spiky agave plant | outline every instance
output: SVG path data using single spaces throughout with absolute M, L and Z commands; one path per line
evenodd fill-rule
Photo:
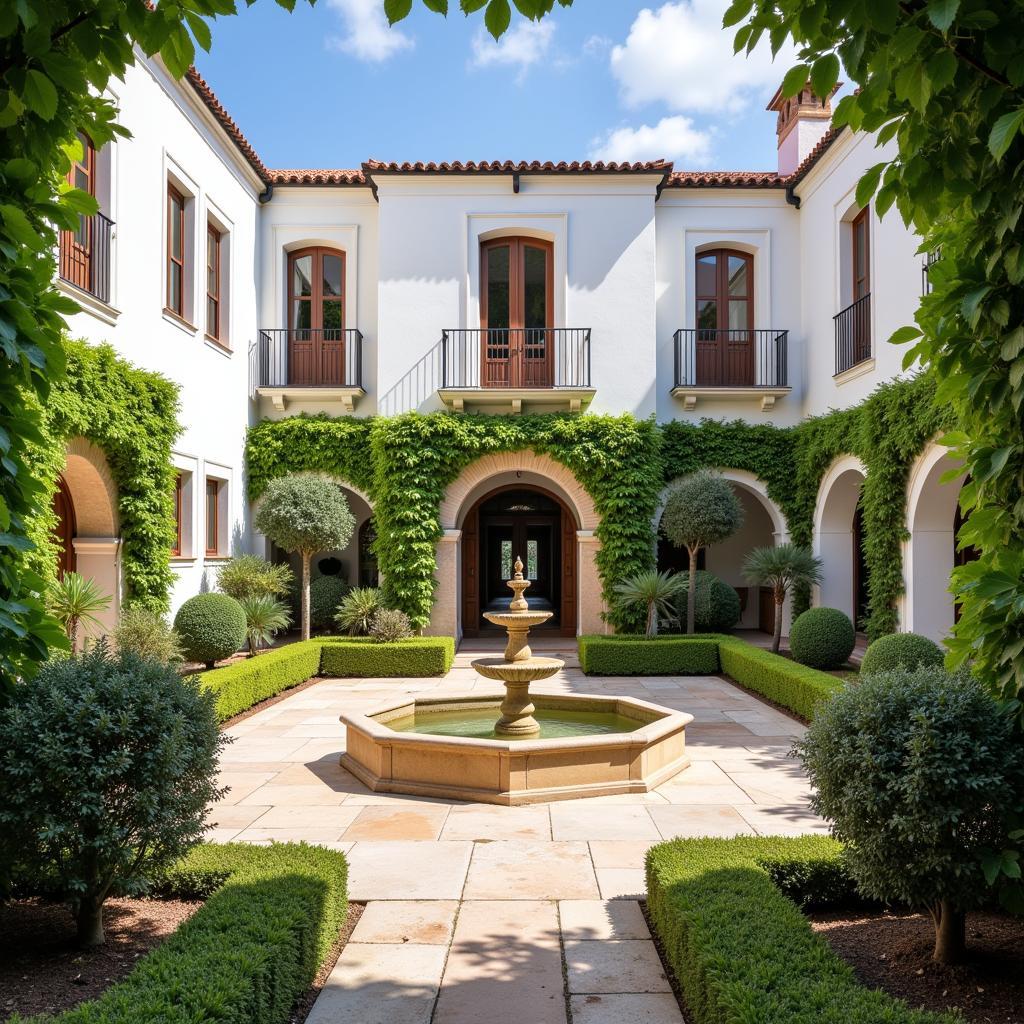
M 683 585 L 681 579 L 669 572 L 659 572 L 655 570 L 648 570 L 639 573 L 616 585 L 615 590 L 618 601 L 625 607 L 640 605 L 644 607 L 646 616 L 646 635 L 651 638 L 657 635 L 659 618 L 671 616 L 675 613 L 674 601 L 678 596 Z
M 775 610 L 775 618 L 772 651 L 777 654 L 780 646 L 782 624 L 782 609 L 788 592 L 795 587 L 809 586 L 820 583 L 823 563 L 808 548 L 792 543 L 785 543 L 777 546 L 756 548 L 748 554 L 743 567 L 744 575 L 754 583 L 772 588 Z
M 91 627 L 102 626 L 96 615 L 107 609 L 111 602 L 110 597 L 102 592 L 92 579 L 88 579 L 76 572 L 68 572 L 51 586 L 48 597 L 49 610 L 63 626 L 70 642 L 72 651 L 76 650 L 79 631 L 82 626 Z
M 287 628 L 291 623 L 291 617 L 285 605 L 269 594 L 257 594 L 238 599 L 246 618 L 246 632 L 250 657 L 255 656 L 260 647 L 271 642 L 276 633 Z
M 368 635 L 375 614 L 382 606 L 380 591 L 376 588 L 356 587 L 343 597 L 334 617 L 339 627 L 351 635 Z

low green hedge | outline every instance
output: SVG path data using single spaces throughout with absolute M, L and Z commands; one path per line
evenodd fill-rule
M 347 914 L 347 863 L 342 853 L 304 844 L 274 844 L 268 847 L 240 844 L 198 846 L 162 883 L 163 892 L 181 897 L 208 896 L 207 902 L 164 943 L 142 959 L 127 978 L 108 989 L 102 996 L 55 1017 L 35 1018 L 53 1024 L 140 1024 L 159 1021 L 168 1024 L 247 1022 L 254 1024 L 286 1024 L 296 1000 L 306 992 L 339 933 Z
M 323 638 L 320 671 L 325 676 L 360 677 L 389 677 L 393 676 L 418 677 L 442 675 L 449 670 L 454 660 L 455 642 L 452 637 L 416 637 L 380 644 L 370 638 L 355 637 L 351 638 Z
M 803 837 L 790 839 L 741 837 L 736 839 L 677 839 L 651 848 L 646 859 L 649 914 L 682 990 L 694 1024 L 954 1024 L 955 1017 L 910 1009 L 906 1004 L 881 992 L 865 989 L 822 937 L 814 933 L 795 903 L 782 894 L 760 862 L 769 859 L 827 861 L 838 857 L 838 845 L 826 837 Z
M 662 636 L 651 638 L 641 635 L 582 635 L 578 640 L 578 652 L 582 670 L 588 675 L 705 675 L 720 672 L 717 635 L 687 636 Z
M 743 686 L 762 695 L 808 720 L 812 718 L 816 704 L 844 686 L 843 680 L 824 672 L 801 665 L 734 637 L 722 637 L 719 642 L 719 657 L 722 671 Z

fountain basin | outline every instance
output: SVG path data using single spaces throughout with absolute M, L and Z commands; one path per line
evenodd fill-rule
M 547 722 L 583 722 L 596 728 L 587 734 L 541 738 L 490 738 L 411 731 L 410 726 L 431 729 L 430 715 L 478 718 L 481 729 L 486 716 L 497 717 L 504 694 L 404 697 L 366 714 L 348 713 L 339 716 L 347 731 L 347 747 L 339 762 L 372 790 L 509 805 L 651 791 L 690 764 L 685 751 L 685 728 L 693 716 L 633 698 L 592 695 L 531 695 L 542 729 Z

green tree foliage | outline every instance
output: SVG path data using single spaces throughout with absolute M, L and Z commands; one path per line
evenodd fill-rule
M 949 963 L 962 959 L 965 945 L 964 914 L 992 896 L 990 885 L 1001 872 L 1011 878 L 1021 878 L 1016 853 L 1010 853 L 1005 871 L 998 851 L 1006 846 L 1015 799 L 1024 781 L 1024 755 L 1013 729 L 1013 721 L 971 676 L 948 676 L 942 668 L 923 667 L 913 671 L 881 672 L 845 689 L 818 707 L 805 739 L 797 746 L 813 787 L 812 807 L 832 822 L 833 833 L 844 845 L 844 858 L 863 895 L 928 910 L 936 927 L 935 959 Z
M 683 581 L 680 577 L 669 572 L 662 572 L 652 569 L 637 574 L 616 585 L 615 592 L 617 600 L 627 607 L 639 607 L 643 609 L 645 618 L 645 635 L 649 637 L 657 637 L 659 619 L 669 617 L 675 614 L 675 600 L 678 598 Z
M 720 476 L 708 469 L 702 469 L 676 482 L 668 492 L 661 521 L 661 531 L 674 546 L 687 548 L 690 567 L 696 567 L 698 552 L 726 539 L 739 529 L 743 522 L 743 510 L 730 484 Z M 689 589 L 687 605 L 687 634 L 695 631 L 696 588 L 696 572 L 689 574 Z
M 260 596 L 279 597 L 288 593 L 293 581 L 293 574 L 290 567 L 284 564 L 273 564 L 258 556 L 249 554 L 232 556 L 219 570 L 217 577 L 217 585 L 222 592 L 240 601 L 246 598 Z
M 555 0 L 487 0 L 458 0 L 457 7 L 466 17 L 483 9 L 486 29 L 497 40 L 509 28 L 512 15 L 512 5 L 524 17 L 537 21 L 554 10 Z M 391 26 L 407 17 L 413 7 L 413 0 L 382 0 L 384 12 Z M 447 16 L 449 9 L 449 0 L 422 0 L 423 6 L 432 12 Z M 573 0 L 557 0 L 559 7 L 566 8 L 572 6 Z M 451 8 L 457 4 L 452 0 Z
M 342 549 L 347 546 L 355 528 L 355 520 L 339 485 L 324 476 L 310 473 L 297 473 L 271 481 L 261 499 L 255 518 L 255 527 L 279 547 L 288 552 L 296 552 L 301 556 L 302 572 L 301 629 L 302 639 L 310 639 L 310 563 L 312 556 L 320 551 Z
M 34 679 L 16 687 L 9 705 L 0 711 L 0 839 L 11 846 L 17 862 L 54 879 L 76 915 L 79 941 L 85 946 L 103 943 L 102 906 L 112 892 L 142 894 L 155 874 L 174 863 L 203 837 L 206 806 L 224 794 L 215 785 L 218 753 L 226 741 L 219 734 L 212 693 L 202 690 L 196 677 L 180 678 L 176 668 L 130 654 L 111 656 L 103 643 L 82 657 L 54 659 Z
M 742 612 L 740 599 L 736 590 L 713 573 L 705 570 L 697 570 L 696 575 L 696 590 L 694 620 L 694 628 L 697 633 L 729 633 L 740 619 Z M 677 621 L 672 622 L 673 629 L 682 628 L 686 621 L 689 602 L 689 572 L 685 570 L 679 573 L 681 611 L 677 608 Z
M 1024 676 L 1024 498 L 1024 254 L 1021 216 L 1024 194 L 1024 8 L 1017 0 L 877 0 L 867 5 L 844 0 L 733 0 L 723 23 L 738 26 L 735 48 L 749 50 L 766 35 L 776 51 L 789 36 L 800 46 L 801 64 L 785 76 L 784 93 L 793 96 L 809 78 L 817 95 L 829 95 L 841 71 L 859 87 L 837 104 L 834 124 L 878 133 L 879 142 L 895 141 L 897 156 L 872 166 L 858 183 L 857 202 L 873 202 L 879 215 L 895 204 L 902 218 L 923 237 L 922 250 L 942 254 L 929 271 L 930 294 L 923 298 L 913 326 L 902 327 L 891 340 L 912 344 L 905 364 L 920 358 L 937 378 L 939 404 L 951 406 L 961 428 L 946 439 L 971 475 L 960 500 L 970 517 L 959 542 L 979 549 L 980 559 L 954 572 L 954 587 L 963 608 L 949 645 L 956 663 L 970 659 L 994 692 L 1014 702 L 1019 714 Z
M 775 624 L 772 647 L 772 653 L 778 653 L 780 645 L 784 602 L 788 593 L 795 587 L 809 588 L 820 582 L 823 568 L 822 560 L 816 557 L 809 548 L 788 542 L 781 545 L 757 548 L 748 554 L 743 565 L 744 575 L 755 584 L 772 588 L 775 607 Z

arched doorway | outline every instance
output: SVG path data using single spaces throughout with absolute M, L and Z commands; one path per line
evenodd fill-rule
M 477 636 L 493 628 L 483 616 L 485 612 L 506 609 L 512 595 L 504 583 L 512 576 L 514 559 L 522 557 L 525 574 L 533 584 L 525 595 L 533 608 L 553 612 L 547 627 L 563 636 L 576 636 L 576 568 L 576 519 L 560 497 L 548 489 L 535 485 L 508 484 L 494 488 L 476 500 L 465 517 L 462 529 L 462 626 L 464 636 Z
M 55 522 L 53 536 L 54 542 L 58 549 L 57 562 L 57 576 L 62 579 L 66 573 L 76 571 L 77 563 L 74 540 L 77 535 L 77 524 L 74 505 L 70 490 L 63 476 L 57 480 L 57 487 L 54 493 L 52 505 Z
M 867 474 L 863 463 L 855 456 L 845 456 L 836 461 L 825 475 L 819 488 L 815 514 L 813 544 L 814 553 L 823 561 L 822 581 L 817 590 L 816 604 L 836 608 L 848 615 L 859 630 L 868 612 L 869 574 L 864 554 L 864 527 L 860 493 Z

